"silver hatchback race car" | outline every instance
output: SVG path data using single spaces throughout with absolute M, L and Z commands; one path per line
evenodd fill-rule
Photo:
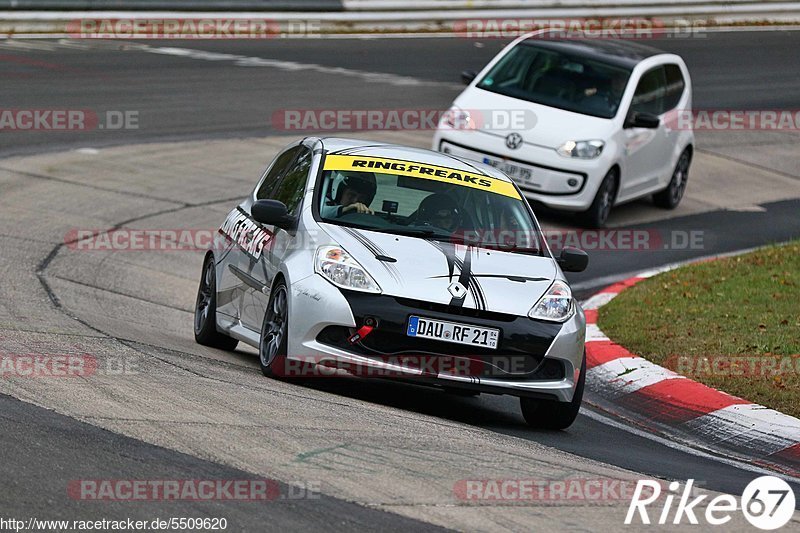
M 268 377 L 353 376 L 409 380 L 463 394 L 508 394 L 520 397 L 523 416 L 531 426 L 565 429 L 575 420 L 583 396 L 585 370 L 585 315 L 573 297 L 563 271 L 583 271 L 589 259 L 581 250 L 566 249 L 555 259 L 548 247 L 533 212 L 512 180 L 492 167 L 433 151 L 350 139 L 306 138 L 287 147 L 274 159 L 251 194 L 230 212 L 219 229 L 218 240 L 206 255 L 197 298 L 194 325 L 195 339 L 202 344 L 232 351 L 240 340 L 258 349 L 261 370 Z

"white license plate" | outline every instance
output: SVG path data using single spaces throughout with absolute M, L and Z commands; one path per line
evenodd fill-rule
M 499 338 L 499 329 L 486 328 L 414 316 L 410 316 L 407 331 L 407 336 L 425 338 L 486 348 L 496 349 Z
M 527 184 L 538 185 L 533 183 L 533 174 L 531 169 L 510 163 L 507 161 L 503 161 L 484 157 L 483 162 L 492 166 L 498 169 L 514 179 L 520 180 Z

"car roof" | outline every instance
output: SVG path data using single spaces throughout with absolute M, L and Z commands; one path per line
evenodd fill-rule
M 602 61 L 631 69 L 645 59 L 658 55 L 665 54 L 665 52 L 650 46 L 628 40 L 602 39 L 544 39 L 540 36 L 533 35 L 522 41 L 522 45 L 535 46 L 563 53 L 579 55 L 579 56 Z
M 466 172 L 482 174 L 502 181 L 513 182 L 510 178 L 493 167 L 479 162 L 457 157 L 447 154 L 430 150 L 401 145 L 359 139 L 332 137 L 327 137 L 316 139 L 322 144 L 325 151 L 330 154 L 356 155 L 395 159 L 450 168 Z

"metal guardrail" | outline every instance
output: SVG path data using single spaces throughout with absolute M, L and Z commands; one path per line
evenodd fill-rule
M 115 11 L 119 10 L 130 11 L 158 11 L 162 10 L 177 11 L 336 11 L 344 11 L 343 0 L 0 0 L 0 10 L 15 11 L 55 10 L 62 11 Z
M 222 17 L 232 20 L 268 18 L 276 36 L 289 36 L 300 27 L 319 35 L 434 34 L 472 35 L 465 22 L 484 20 L 488 21 L 525 20 L 533 21 L 589 19 L 648 19 L 661 28 L 732 28 L 753 27 L 800 28 L 800 1 L 772 0 L 442 0 L 0 0 L 0 39 L 23 36 L 72 36 L 76 21 L 102 19 L 146 20 L 162 17 L 174 19 L 198 17 L 212 19 Z M 487 22 L 484 35 L 491 35 L 491 25 Z M 506 35 L 505 30 L 500 29 L 498 36 Z M 387 8 L 393 3 L 399 6 L 395 9 Z M 524 7 L 510 8 L 511 3 Z M 441 9 L 430 9 L 437 4 Z
M 510 9 L 576 9 L 609 8 L 707 5 L 721 7 L 739 4 L 753 3 L 753 0 L 0 0 L 0 10 L 19 11 L 52 10 L 73 10 L 90 11 L 94 10 L 155 11 L 368 11 L 412 11 Z M 759 0 L 764 4 L 784 2 L 786 0 Z
M 704 5 L 722 8 L 739 4 L 751 4 L 754 0 L 342 0 L 346 11 L 399 11 L 418 10 L 422 11 L 449 10 L 526 9 L 534 10 L 541 9 L 560 9 L 565 10 L 576 9 L 614 8 L 637 7 L 648 8 L 670 6 L 695 6 Z M 786 2 L 786 0 L 758 0 L 763 4 Z

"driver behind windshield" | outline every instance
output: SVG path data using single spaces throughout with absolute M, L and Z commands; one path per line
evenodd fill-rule
M 444 229 L 453 233 L 461 225 L 462 218 L 457 203 L 449 195 L 441 193 L 436 193 L 425 198 L 420 204 L 418 209 L 417 220 L 417 225 L 428 225 Z
M 330 195 L 332 197 L 326 201 L 320 213 L 323 218 L 337 218 L 349 213 L 374 214 L 373 210 L 369 207 L 375 196 L 377 189 L 376 179 L 373 173 L 365 172 L 349 172 L 336 172 L 332 180 Z

